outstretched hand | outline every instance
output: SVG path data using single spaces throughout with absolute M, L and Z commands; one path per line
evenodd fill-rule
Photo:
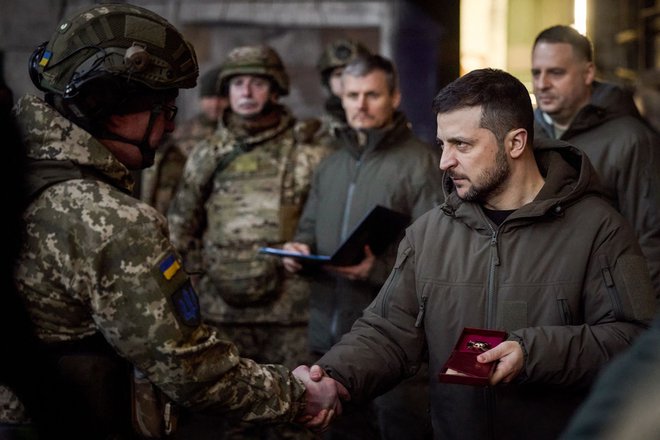
M 340 415 L 342 411 L 340 399 L 346 400 L 350 400 L 350 395 L 344 386 L 327 376 L 321 375 L 316 371 L 313 379 L 310 375 L 310 368 L 304 365 L 302 365 L 293 370 L 293 374 L 301 380 L 306 387 L 306 391 L 305 395 L 306 401 L 305 409 L 297 420 L 308 428 L 319 431 L 325 430 L 336 415 Z M 317 365 L 313 367 L 320 369 Z

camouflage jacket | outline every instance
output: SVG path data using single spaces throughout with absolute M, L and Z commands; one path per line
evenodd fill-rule
M 210 328 L 200 324 L 196 296 L 184 271 L 180 269 L 180 259 L 168 239 L 165 219 L 153 208 L 128 195 L 133 183 L 129 171 L 99 142 L 36 97 L 26 96 L 17 103 L 17 115 L 23 129 L 28 157 L 32 160 L 70 161 L 78 166 L 95 172 L 100 178 L 69 180 L 48 187 L 30 204 L 25 213 L 26 239 L 16 267 L 16 283 L 34 323 L 37 336 L 47 343 L 77 340 L 99 332 L 117 353 L 146 375 L 149 380 L 179 404 L 198 410 L 202 409 L 252 421 L 291 421 L 300 409 L 305 387 L 282 366 L 258 364 L 240 357 L 234 345 L 222 339 Z M 9 406 L 0 401 L 0 412 Z
M 157 209 L 161 214 L 166 215 L 171 201 L 177 188 L 186 160 L 194 146 L 213 133 L 217 127 L 217 122 L 210 120 L 201 112 L 196 116 L 180 124 L 157 151 L 155 158 L 154 166 L 142 171 L 141 180 L 141 199 Z
M 281 114 L 276 125 L 248 135 L 239 127 L 228 124 L 232 112 L 226 112 L 218 130 L 211 136 L 195 147 L 185 166 L 183 177 L 168 214 L 172 241 L 180 252 L 189 271 L 201 273 L 198 288 L 203 312 L 210 321 L 223 323 L 253 322 L 303 323 L 308 320 L 308 285 L 300 277 L 286 273 L 279 258 L 258 254 L 260 246 L 277 246 L 291 239 L 307 196 L 314 168 L 329 150 L 305 141 L 312 138 L 318 124 L 308 131 L 308 123 L 295 123 L 286 108 L 278 107 Z

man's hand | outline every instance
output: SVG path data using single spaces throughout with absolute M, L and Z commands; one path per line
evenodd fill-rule
M 505 383 L 509 383 L 517 377 L 521 371 L 524 365 L 524 355 L 519 343 L 515 341 L 504 341 L 494 348 L 483 353 L 476 357 L 479 363 L 486 363 L 495 361 L 499 361 L 490 379 L 490 384 L 495 385 L 501 381 Z
M 282 248 L 287 251 L 297 252 L 306 255 L 310 255 L 310 250 L 308 245 L 303 243 L 293 242 L 286 242 Z M 286 270 L 292 273 L 295 273 L 302 269 L 302 266 L 299 261 L 293 258 L 289 257 L 282 258 L 282 262 Z
M 327 376 L 320 377 L 317 372 L 314 380 L 310 376 L 310 368 L 304 365 L 302 365 L 293 370 L 293 374 L 303 382 L 306 388 L 305 399 L 306 397 L 306 404 L 305 409 L 299 417 L 297 421 L 304 424 L 308 428 L 318 431 L 326 430 L 335 415 L 341 414 L 342 410 L 341 403 L 339 399 L 350 400 L 350 395 L 343 385 L 337 382 L 333 379 Z
M 361 262 L 353 266 L 323 266 L 330 271 L 336 273 L 349 279 L 350 280 L 365 280 L 368 278 L 376 259 L 369 246 L 365 245 L 364 249 L 365 257 Z

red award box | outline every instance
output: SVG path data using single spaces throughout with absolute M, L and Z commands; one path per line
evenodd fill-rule
M 479 363 L 475 358 L 481 353 L 495 347 L 505 340 L 507 336 L 506 332 L 494 330 L 466 327 L 459 338 L 449 358 L 440 372 L 439 377 L 440 382 L 482 386 L 488 385 L 490 376 L 495 368 L 495 362 L 489 363 Z

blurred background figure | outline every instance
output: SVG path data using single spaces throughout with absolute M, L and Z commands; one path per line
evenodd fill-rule
M 285 273 L 279 259 L 258 254 L 259 247 L 280 245 L 292 237 L 309 190 L 314 169 L 328 149 L 310 143 L 315 134 L 307 129 L 305 122 L 297 122 L 289 109 L 278 101 L 289 93 L 289 77 L 278 53 L 268 45 L 239 46 L 230 51 L 219 75 L 219 89 L 231 105 L 223 114 L 216 132 L 194 148 L 186 163 L 181 182 L 168 212 L 171 238 L 180 252 L 189 273 L 197 273 L 196 287 L 199 291 L 202 314 L 206 321 L 217 327 L 243 351 L 268 363 L 283 363 L 292 367 L 311 361 L 307 348 L 308 284 L 299 276 Z M 263 429 L 254 425 L 247 427 L 232 425 L 228 435 L 240 438 L 261 437 Z M 291 435 L 291 431 L 280 434 L 272 432 L 276 437 Z M 305 436 L 300 429 L 295 436 Z
M 218 87 L 218 78 L 220 71 L 220 65 L 209 70 L 200 78 L 199 97 L 199 113 L 190 119 L 178 124 L 174 132 L 170 134 L 156 154 L 154 166 L 143 171 L 142 176 L 141 196 L 142 200 L 152 205 L 165 216 L 182 174 L 186 159 L 196 144 L 213 133 L 217 127 L 219 118 L 228 104 L 226 97 L 221 96 Z
M 341 77 L 345 66 L 359 56 L 370 55 L 369 49 L 359 41 L 350 39 L 340 38 L 326 46 L 317 63 L 317 69 L 321 76 L 321 82 L 327 96 L 324 105 L 326 113 L 321 117 L 322 127 L 319 137 L 324 144 L 332 144 L 337 129 L 341 129 L 346 126 L 346 118 L 344 109 L 341 102 L 342 86 Z
M 399 108 L 401 97 L 396 68 L 391 61 L 379 55 L 368 55 L 355 58 L 342 69 L 342 100 L 347 122 L 335 134 L 338 144 L 336 151 L 321 163 L 315 174 L 311 191 L 293 241 L 285 244 L 285 249 L 306 253 L 331 254 L 375 205 L 380 205 L 410 216 L 413 220 L 439 204 L 442 199 L 441 173 L 438 167 L 439 159 L 429 146 L 413 134 L 406 116 Z M 362 261 L 352 266 L 324 266 L 322 270 L 304 269 L 312 285 L 310 296 L 310 350 L 321 356 L 340 340 L 376 296 L 394 264 L 398 240 L 380 254 L 375 256 L 369 248 Z M 368 439 L 373 438 L 394 439 L 423 439 L 429 434 L 430 420 L 428 416 L 428 375 L 425 363 L 417 375 L 404 384 L 377 398 L 372 406 L 351 406 L 325 436 L 329 439 Z M 304 268 L 295 259 L 283 258 L 285 268 L 294 273 Z
M 660 162 L 657 150 L 660 138 L 641 117 L 629 92 L 615 84 L 596 80 L 596 68 L 591 40 L 569 26 L 557 25 L 543 30 L 535 39 L 532 50 L 532 69 L 533 87 L 538 106 L 535 112 L 535 137 L 559 139 L 573 144 L 586 153 L 598 173 L 602 185 L 600 190 L 606 198 L 632 225 L 647 260 L 657 299 L 660 303 Z

